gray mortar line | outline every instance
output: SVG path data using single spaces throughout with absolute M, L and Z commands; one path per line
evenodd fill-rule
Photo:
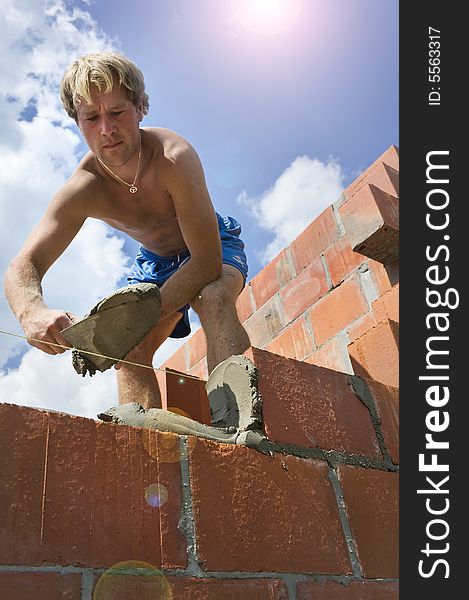
M 400 579 L 392 578 L 365 578 L 361 576 L 353 575 L 318 574 L 298 573 L 271 572 L 207 571 L 202 574 L 203 578 L 210 579 L 276 579 L 283 580 L 290 585 L 303 581 L 332 581 L 340 583 L 349 583 L 355 581 L 361 581 L 387 583 L 398 583 Z M 45 573 L 56 573 L 61 575 L 72 574 L 80 574 L 92 583 L 92 577 L 102 575 L 108 569 L 102 568 L 63 566 L 59 565 L 42 567 L 25 565 L 0 565 L 0 572 Z M 163 572 L 165 577 L 181 577 L 194 576 L 191 571 L 179 569 L 158 569 Z M 86 589 L 87 583 L 81 587 L 86 590 L 83 596 L 83 600 L 89 600 Z M 289 600 L 295 600 L 294 597 Z
M 190 482 L 190 473 L 188 455 L 187 436 L 180 436 L 180 459 L 181 471 L 182 493 L 182 501 L 181 514 L 178 525 L 179 531 L 183 534 L 186 539 L 187 549 L 188 565 L 186 573 L 198 578 L 205 575 L 200 567 L 197 555 L 197 548 L 193 510 L 192 496 Z
M 305 326 L 310 336 L 312 346 L 310 350 L 313 352 L 318 349 L 318 347 L 316 341 L 312 324 L 309 315 L 306 311 L 299 317 L 304 319 Z
M 349 336 L 346 328 L 339 332 L 334 336 L 338 343 L 340 352 L 344 366 L 347 370 L 343 372 L 350 374 L 354 373 L 353 367 L 348 350 L 347 349 L 350 342 Z
M 347 375 L 347 382 L 350 386 L 357 397 L 369 410 L 381 453 L 382 453 L 385 464 L 394 466 L 391 456 L 386 446 L 381 427 L 381 420 L 374 402 L 374 399 L 369 387 L 364 380 L 364 379 L 356 375 Z
M 81 586 L 81 591 L 82 595 L 81 600 L 93 600 L 92 596 L 93 592 L 94 573 L 88 571 L 84 571 L 82 575 Z
M 372 303 L 379 298 L 379 291 L 375 282 L 372 275 L 367 262 L 365 262 L 359 266 L 358 271 L 357 270 L 360 283 L 362 289 L 370 310 L 372 310 Z
M 340 238 L 341 237 L 347 234 L 339 213 L 338 209 L 346 200 L 345 194 L 342 193 L 338 200 L 332 204 L 332 211 L 341 234 Z
M 280 290 L 273 296 L 273 300 L 277 308 L 281 323 L 282 324 L 279 331 L 272 335 L 271 341 L 277 337 L 281 331 L 291 324 L 285 322 L 285 316 L 284 312 L 283 303 L 281 299 Z
M 215 579 L 232 577 L 241 578 L 264 578 L 268 579 L 289 577 L 298 579 L 298 581 L 317 580 L 352 581 L 363 579 L 354 575 L 337 575 L 324 573 L 312 574 L 297 572 L 292 573 L 278 572 L 270 572 L 226 571 L 205 571 L 202 576 Z M 80 567 L 57 565 L 38 566 L 32 565 L 0 565 L 0 571 L 5 572 L 51 572 L 63 575 L 68 574 L 83 574 L 101 575 L 106 572 L 110 568 L 96 567 Z M 164 569 L 165 575 L 181 577 L 191 575 L 186 569 Z M 366 581 L 373 581 L 389 583 L 399 581 L 398 579 L 392 578 L 366 578 Z M 155 569 L 162 570 L 155 567 Z
M 342 491 L 339 480 L 334 468 L 329 468 L 329 479 L 335 493 L 339 515 L 343 530 L 351 562 L 353 575 L 357 577 L 363 578 L 363 575 L 359 561 L 355 543 L 349 523 Z
M 248 289 L 248 293 L 247 291 L 250 300 L 252 313 L 253 314 L 257 311 L 258 307 L 257 307 L 252 289 L 252 284 L 251 286 L 250 281 L 247 285 Z
M 318 448 L 308 448 L 285 443 L 277 443 L 266 439 L 259 445 L 259 451 L 268 454 L 272 457 L 276 454 L 291 455 L 301 458 L 311 458 L 326 461 L 330 466 L 334 467 L 338 464 L 345 464 L 380 470 L 393 471 L 399 471 L 399 466 L 375 458 L 345 453 L 334 450 L 325 450 Z
M 296 593 L 297 579 L 295 578 L 291 575 L 285 575 L 283 578 L 289 599 L 290 600 L 296 600 Z
M 332 581 L 344 583 L 364 580 L 366 578 L 356 575 L 346 575 L 326 574 L 322 573 L 316 574 L 300 573 L 272 572 L 225 571 L 207 571 L 203 573 L 203 578 L 216 580 L 237 579 L 241 580 L 246 579 L 262 579 L 260 580 L 275 579 L 292 582 L 303 581 Z M 182 578 L 193 575 L 184 570 L 170 570 L 164 569 L 165 576 Z M 380 578 L 375 581 L 389 581 Z M 373 581 L 367 577 L 365 581 Z
M 286 262 L 290 272 L 290 274 L 292 277 L 291 281 L 297 277 L 296 269 L 295 268 L 292 254 L 291 245 L 291 244 L 285 248 L 285 252 Z M 281 286 L 281 290 L 284 287 L 286 286 Z
M 80 567 L 56 565 L 39 566 L 29 565 L 0 565 L 0 572 L 17 572 L 57 573 L 61 575 L 74 574 L 82 574 L 86 571 L 90 571 L 93 569 L 88 569 L 85 567 Z
M 326 259 L 323 253 L 321 253 L 320 257 L 325 274 L 326 278 L 326 282 L 328 287 L 328 289 L 332 289 L 334 287 L 331 275 L 330 274 Z

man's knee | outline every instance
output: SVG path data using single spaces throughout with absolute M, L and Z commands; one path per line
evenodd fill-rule
M 191 306 L 201 319 L 205 316 L 215 317 L 221 313 L 233 307 L 236 302 L 237 293 L 234 293 L 232 288 L 224 277 L 219 279 L 206 285 L 191 302 Z

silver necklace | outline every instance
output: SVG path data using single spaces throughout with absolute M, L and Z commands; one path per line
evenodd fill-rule
M 137 192 L 138 190 L 137 186 L 135 185 L 138 177 L 140 165 L 141 153 L 142 148 L 141 139 L 140 140 L 137 169 L 133 182 L 130 184 L 122 179 L 117 175 L 97 156 L 99 162 L 111 175 L 122 183 L 129 187 L 129 192 L 133 194 Z

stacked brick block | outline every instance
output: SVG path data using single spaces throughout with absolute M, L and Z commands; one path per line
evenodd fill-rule
M 281 252 L 249 282 L 239 297 L 237 305 L 238 313 L 250 337 L 252 345 L 283 356 L 331 368 L 343 372 L 358 374 L 398 387 L 398 200 L 399 194 L 398 171 L 398 149 L 393 145 L 346 189 L 338 202 L 324 210 L 290 245 Z M 164 365 L 207 379 L 206 342 L 204 333 L 200 328 Z

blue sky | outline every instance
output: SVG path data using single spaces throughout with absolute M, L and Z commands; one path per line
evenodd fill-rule
M 190 141 L 202 159 L 213 204 L 218 212 L 236 217 L 241 223 L 252 277 L 328 205 L 337 200 L 342 190 L 398 138 L 398 0 L 135 0 L 131 3 L 114 0 L 0 0 L 3 18 L 0 28 L 0 61 L 2 72 L 0 101 L 2 164 L 0 168 L 1 243 L 0 266 L 2 273 L 57 190 L 72 172 L 86 149 L 73 122 L 65 115 L 58 100 L 57 87 L 65 68 L 81 53 L 109 49 L 116 49 L 131 57 L 144 73 L 151 110 L 141 125 L 172 128 Z M 0 399 L 90 416 L 116 403 L 113 371 L 85 380 L 79 379 L 70 366 L 70 356 L 50 357 L 20 341 L 0 334 Z M 44 280 L 45 299 L 51 307 L 83 314 L 99 299 L 123 283 L 136 243 L 98 222 L 89 222 Z M 0 329 L 22 333 L 2 297 L 0 301 Z M 156 367 L 175 350 L 180 342 L 170 342 L 156 355 Z
M 265 246 L 272 237 L 236 204 L 236 199 L 243 190 L 251 197 L 261 196 L 298 155 L 306 155 L 326 163 L 331 156 L 341 165 L 345 186 L 391 144 L 398 144 L 398 0 L 304 0 L 295 2 L 299 11 L 295 20 L 283 30 L 266 34 L 236 24 L 236 9 L 243 4 L 232 0 L 174 0 L 170 2 L 138 0 L 131 3 L 103 1 L 93 2 L 87 9 L 107 33 L 120 41 L 122 51 L 133 59 L 143 71 L 150 96 L 150 112 L 142 125 L 167 127 L 180 133 L 190 141 L 201 155 L 214 207 L 222 213 L 233 213 L 242 222 L 252 276 L 262 266 L 258 256 L 259 246 Z M 296 8 L 290 0 L 291 12 Z

